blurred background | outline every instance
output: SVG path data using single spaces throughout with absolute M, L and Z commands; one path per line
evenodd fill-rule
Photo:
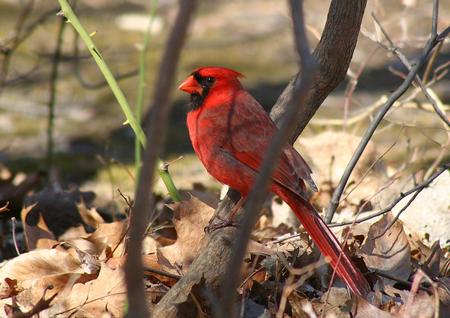
M 430 34 L 431 22 L 431 0 L 374 0 L 369 1 L 357 47 L 346 79 L 327 99 L 300 138 L 300 152 L 311 162 L 319 179 L 337 179 L 374 113 L 390 93 L 398 87 L 406 71 L 397 58 L 380 46 L 378 42 L 387 43 L 371 15 L 375 14 L 394 42 L 412 62 L 417 59 Z M 134 135 L 130 127 L 122 125 L 125 119 L 119 106 L 89 53 L 69 24 L 62 35 L 59 69 L 54 90 L 55 124 L 53 128 L 54 154 L 52 172 L 64 187 L 74 184 L 93 191 L 105 201 L 118 197 L 116 189 L 133 194 Z M 0 167 L 3 179 L 16 172 L 27 173 L 48 169 L 46 163 L 48 139 L 47 133 L 49 105 L 52 99 L 50 86 L 61 19 L 54 13 L 60 10 L 56 1 L 0 0 L 0 144 Z M 266 109 L 270 109 L 287 83 L 297 71 L 297 62 L 292 40 L 290 21 L 285 1 L 273 0 L 202 1 L 190 32 L 177 74 L 178 82 L 198 66 L 217 65 L 233 68 L 245 75 L 243 83 Z M 387 174 L 401 167 L 413 172 L 449 160 L 449 131 L 433 110 L 419 89 L 411 88 L 384 120 L 367 152 L 372 157 L 383 156 L 383 173 Z M 131 106 L 135 106 L 138 83 L 139 54 L 149 22 L 152 1 L 97 0 L 79 1 L 73 3 L 81 21 L 93 38 L 116 77 Z M 185 125 L 188 97 L 173 88 L 174 101 L 164 159 L 170 161 L 182 155 L 182 159 L 172 163 L 170 167 L 175 183 L 182 188 L 191 188 L 194 182 L 215 190 L 220 187 L 206 173 L 193 153 Z M 168 32 L 176 14 L 177 2 L 172 0 L 159 0 L 151 26 L 147 61 L 143 120 L 147 119 L 160 59 Z M 427 80 L 444 110 L 449 110 L 450 96 L 450 76 L 447 72 L 450 59 L 450 46 L 447 40 L 442 46 Z M 309 38 L 312 49 L 318 41 L 326 19 L 329 2 L 305 0 L 305 10 Z M 450 6 L 442 0 L 439 15 L 439 30 L 450 24 Z M 157 191 L 164 193 L 164 189 L 158 180 Z M 330 174 L 330 161 L 335 165 Z

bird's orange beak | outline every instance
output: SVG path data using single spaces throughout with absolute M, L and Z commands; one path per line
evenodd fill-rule
M 186 92 L 190 94 L 192 94 L 196 93 L 201 95 L 202 93 L 202 89 L 198 82 L 195 79 L 193 75 L 190 75 L 186 80 L 182 82 L 180 86 L 177 88 L 179 89 Z

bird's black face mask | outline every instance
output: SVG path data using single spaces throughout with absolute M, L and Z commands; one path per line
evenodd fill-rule
M 201 87 L 202 89 L 201 94 L 197 93 L 194 93 L 190 94 L 190 109 L 193 110 L 198 109 L 202 105 L 204 100 L 207 96 L 211 87 L 214 84 L 215 80 L 213 77 L 203 77 L 197 72 L 196 72 L 192 74 L 195 79 Z

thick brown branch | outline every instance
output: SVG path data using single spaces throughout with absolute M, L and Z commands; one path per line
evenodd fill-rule
M 298 120 L 297 126 L 291 137 L 291 143 L 293 143 L 301 133 L 325 99 L 337 86 L 345 77 L 356 45 L 360 27 L 366 4 L 366 1 L 356 0 L 351 0 L 344 3 L 337 1 L 332 1 L 330 7 L 325 27 L 320 40 L 313 53 L 313 57 L 318 65 L 318 73 L 309 94 L 309 98 L 306 104 L 302 106 Z M 301 75 L 301 70 L 295 78 L 291 80 L 280 96 L 272 109 L 270 114 L 273 120 L 278 124 L 286 112 L 286 108 L 291 102 L 295 79 Z
M 154 90 L 155 94 L 152 106 L 153 116 L 146 130 L 148 138 L 146 148 L 143 154 L 143 162 L 135 197 L 135 205 L 130 217 L 129 238 L 127 248 L 127 257 L 125 267 L 125 276 L 129 309 L 127 317 L 148 317 L 149 313 L 147 308 L 143 282 L 143 266 L 141 258 L 142 240 L 147 225 L 149 213 L 153 211 L 154 203 L 151 194 L 156 163 L 161 153 L 165 138 L 168 117 L 170 109 L 170 97 L 180 54 L 185 40 L 188 26 L 196 6 L 197 0 L 180 0 L 180 8 L 174 25 L 172 29 L 165 49 Z

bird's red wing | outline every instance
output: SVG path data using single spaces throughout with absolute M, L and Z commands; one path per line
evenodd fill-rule
M 240 91 L 237 95 L 230 116 L 231 150 L 236 159 L 248 166 L 258 172 L 267 149 L 271 142 L 273 136 L 277 130 L 276 126 L 262 107 L 250 94 L 244 91 Z M 295 150 L 292 146 L 287 146 L 282 153 L 276 170 L 273 175 L 273 180 L 289 189 L 295 193 L 300 194 L 303 192 L 303 183 L 301 179 L 307 180 L 309 184 L 311 171 L 304 160 Z

